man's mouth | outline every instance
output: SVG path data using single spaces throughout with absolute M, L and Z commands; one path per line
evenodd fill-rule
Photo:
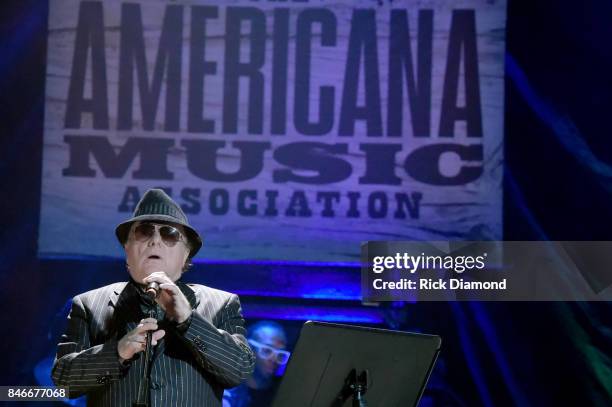
M 158 260 L 162 258 L 161 257 L 157 255 L 151 255 L 146 259 L 154 259 Z

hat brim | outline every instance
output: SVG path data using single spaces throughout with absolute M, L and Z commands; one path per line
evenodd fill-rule
M 116 227 L 115 232 L 117 239 L 123 247 L 127 241 L 128 236 L 132 223 L 140 221 L 156 221 L 178 225 L 181 225 L 184 229 L 191 246 L 191 249 L 189 254 L 189 258 L 193 258 L 195 256 L 202 246 L 202 239 L 195 229 L 184 223 L 180 222 L 179 223 L 175 217 L 158 214 L 150 214 L 146 215 L 142 215 L 134 217 L 126 221 L 121 223 Z

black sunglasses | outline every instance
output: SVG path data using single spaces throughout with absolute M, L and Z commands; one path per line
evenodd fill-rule
M 168 225 L 160 225 L 152 223 L 141 223 L 133 229 L 135 240 L 142 242 L 150 239 L 154 236 L 156 228 L 159 228 L 159 233 L 162 240 L 166 246 L 171 247 L 175 246 L 180 241 L 184 239 L 180 231 L 175 227 Z

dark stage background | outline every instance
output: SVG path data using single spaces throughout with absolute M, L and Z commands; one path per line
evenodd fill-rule
M 441 303 L 391 304 L 380 307 L 363 307 L 359 300 L 359 270 L 350 266 L 259 262 L 198 262 L 184 279 L 240 293 L 246 320 L 276 319 L 286 327 L 293 344 L 303 322 L 309 318 L 439 334 L 444 338 L 442 354 L 422 403 L 440 406 L 603 406 L 612 404 L 612 309 L 609 303 Z M 504 240 L 612 240 L 612 141 L 612 75 L 612 3 L 595 2 L 551 1 L 508 1 L 506 48 L 504 208 Z M 76 294 L 126 277 L 121 261 L 66 258 L 37 259 L 37 234 L 39 225 L 48 2 L 40 0 L 2 1 L 0 19 L 0 173 L 2 197 L 0 207 L 0 308 L 2 317 L 0 385 L 36 385 L 35 366 L 52 353 L 63 322 L 65 302 Z M 335 293 L 324 290 L 331 285 L 345 288 Z

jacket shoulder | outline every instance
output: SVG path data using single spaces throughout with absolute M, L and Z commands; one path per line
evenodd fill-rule
M 90 302 L 100 298 L 101 296 L 108 297 L 112 295 L 120 294 L 127 284 L 127 282 L 117 282 L 119 283 L 114 283 L 101 287 L 79 294 L 75 296 L 73 301 L 77 300 L 83 303 L 90 303 Z
M 186 283 L 186 285 L 194 291 L 195 294 L 201 298 L 209 298 L 213 297 L 214 298 L 223 299 L 226 301 L 233 297 L 237 297 L 237 295 L 229 292 L 199 284 Z

